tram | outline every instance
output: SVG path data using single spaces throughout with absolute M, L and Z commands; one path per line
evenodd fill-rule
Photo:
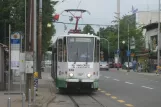
M 92 34 L 82 34 L 74 32 L 72 33 L 70 32 L 69 34 L 57 36 L 52 46 L 52 66 L 51 75 L 52 77 L 55 81 L 56 87 L 61 90 L 62 89 L 88 89 L 95 91 L 98 89 L 99 74 L 100 46 L 100 39 L 99 37 Z

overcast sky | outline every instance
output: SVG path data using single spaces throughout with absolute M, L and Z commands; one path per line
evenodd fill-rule
M 110 22 L 116 18 L 113 17 L 117 15 L 115 13 L 117 10 L 117 0 L 81 0 L 81 3 L 80 0 L 65 0 L 62 2 L 64 0 L 58 0 L 61 1 L 56 5 L 55 10 L 56 8 L 56 13 L 60 14 L 63 10 L 68 9 L 73 9 L 77 8 L 77 7 L 80 2 L 79 9 L 85 9 L 87 10 L 92 14 L 88 15 L 87 13 L 83 14 L 83 19 L 81 19 L 79 23 L 84 23 L 99 24 L 103 24 L 108 25 L 113 24 Z M 120 0 L 121 5 L 120 7 L 120 11 L 121 15 L 124 15 L 131 11 L 132 6 L 133 4 L 134 8 L 138 8 L 139 11 L 156 10 L 158 9 L 158 0 Z M 56 30 L 56 35 L 58 35 L 63 34 L 64 30 L 64 25 L 60 24 L 55 24 Z M 69 22 L 69 18 L 70 14 L 64 12 L 63 15 L 60 15 L 60 17 L 59 21 L 68 22 Z M 67 25 L 68 30 L 74 27 L 75 26 Z M 94 26 L 93 26 L 96 31 L 99 27 L 95 26 Z M 63 16 L 64 15 L 69 15 L 67 16 Z M 76 20 L 72 21 L 75 22 L 75 21 Z

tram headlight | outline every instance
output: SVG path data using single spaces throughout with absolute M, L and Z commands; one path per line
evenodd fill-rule
M 87 74 L 87 77 L 90 78 L 91 76 L 91 74 Z
M 70 73 L 69 76 L 72 77 L 75 75 L 72 73 Z

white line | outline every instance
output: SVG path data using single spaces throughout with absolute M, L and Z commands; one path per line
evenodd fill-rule
M 157 82 L 159 81 L 154 81 Z
M 119 81 L 121 80 L 115 79 L 112 80 Z
M 152 89 L 154 88 L 143 86 L 142 85 L 143 88 Z
M 104 76 L 106 77 L 104 78 L 108 78 L 107 79 L 111 77 Z
M 125 82 L 125 83 L 130 84 L 135 84 L 130 82 Z

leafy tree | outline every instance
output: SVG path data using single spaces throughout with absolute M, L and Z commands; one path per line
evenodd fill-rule
M 43 49 L 42 47 L 43 52 L 47 51 L 48 48 L 51 43 L 51 39 L 53 35 L 54 37 L 55 31 L 56 33 L 54 25 L 52 23 L 53 17 L 52 15 L 55 11 L 54 6 L 56 5 L 57 1 L 53 1 L 45 0 L 43 1 L 43 5 L 42 9 L 43 7 L 42 16 L 42 43 Z M 52 24 L 51 25 L 51 26 L 49 29 L 47 26 L 48 23 Z
M 140 28 L 136 28 L 135 16 L 133 15 L 125 15 L 125 17 L 124 15 L 120 21 L 120 42 L 121 56 L 126 55 L 126 52 L 128 44 L 126 43 L 128 43 L 128 39 L 127 40 L 128 36 L 129 36 L 129 38 L 130 38 L 134 37 L 135 39 L 135 47 L 137 47 L 133 51 L 142 49 L 143 45 L 144 41 L 143 43 L 144 39 L 142 33 L 142 29 Z M 100 28 L 100 32 L 101 38 L 105 38 L 109 40 L 110 42 L 110 50 L 114 56 L 113 52 L 114 53 L 117 49 L 118 43 L 118 29 L 117 29 L 118 27 L 117 22 L 115 25 L 109 26 L 106 28 Z M 107 50 L 107 42 L 102 42 L 101 44 L 101 48 L 104 50 Z M 128 34 L 128 23 L 129 25 L 129 35 Z M 123 41 L 127 42 L 124 44 L 122 44 L 122 40 Z M 98 31 L 97 35 L 99 33 Z M 116 22 L 118 21 L 113 21 Z
M 12 27 L 12 32 L 19 31 L 24 35 L 25 25 L 25 0 L 0 0 L 0 34 L 1 36 L 0 43 L 4 43 L 6 39 L 8 43 L 8 37 L 8 24 L 10 23 Z M 54 7 L 56 5 L 57 1 L 43 0 L 42 15 L 43 20 L 42 21 L 42 47 L 44 53 L 50 44 L 51 37 L 55 34 L 55 30 L 54 25 L 52 25 L 52 14 L 55 12 Z M 52 26 L 50 28 L 47 28 L 47 24 L 50 23 L 51 23 Z M 28 1 L 30 0 L 27 0 L 27 10 L 28 8 Z M 38 15 L 38 5 L 37 7 L 37 17 Z M 37 4 L 39 4 L 39 0 L 37 0 Z M 6 37 L 5 36 L 6 33 Z M 23 43 L 25 43 L 24 41 Z
M 86 33 L 95 34 L 95 32 L 93 28 L 89 25 L 86 25 L 83 29 L 83 33 L 88 34 Z

